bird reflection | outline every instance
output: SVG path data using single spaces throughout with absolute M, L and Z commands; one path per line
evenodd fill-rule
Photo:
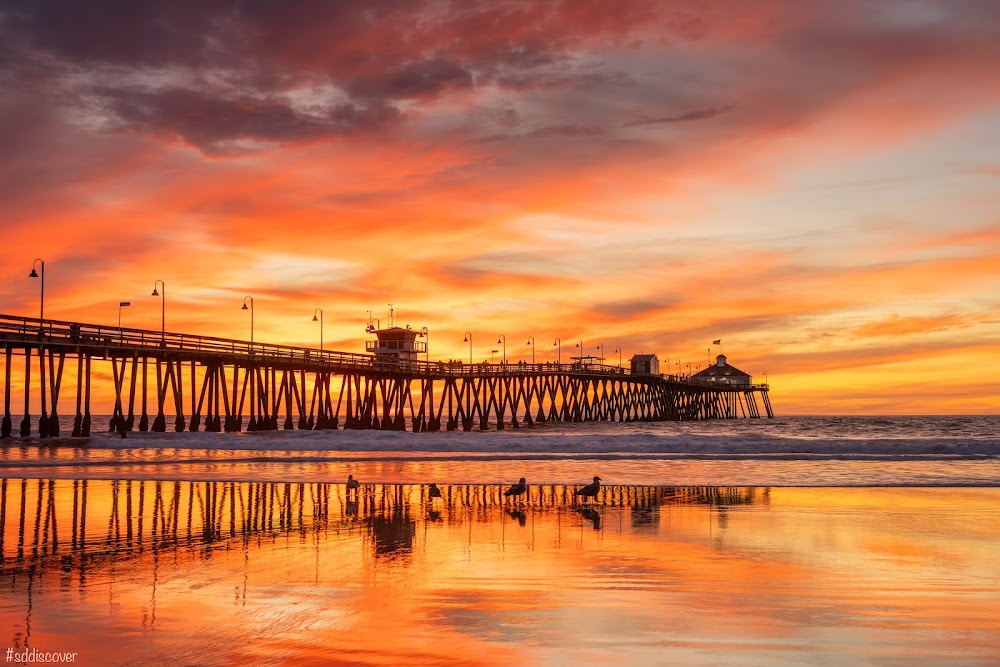
M 436 522 L 441 521 L 441 512 L 436 510 L 428 510 L 427 516 L 427 520 L 432 522 Z
M 521 527 L 525 526 L 527 517 L 523 511 L 519 510 L 510 510 L 506 513 L 508 513 L 510 517 L 516 519 Z
M 597 511 L 589 507 L 584 507 L 577 510 L 582 516 L 593 524 L 594 530 L 600 530 L 601 524 L 601 516 Z
M 345 505 L 345 515 L 349 517 L 357 517 L 359 510 L 359 503 L 356 501 L 347 501 Z

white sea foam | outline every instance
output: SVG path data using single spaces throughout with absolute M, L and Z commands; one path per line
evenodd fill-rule
M 369 481 L 406 482 L 432 478 L 456 483 L 509 482 L 524 474 L 536 482 L 560 483 L 589 478 L 597 470 L 620 483 L 677 483 L 761 485 L 1000 485 L 1000 417 L 901 417 L 867 418 L 796 417 L 780 419 L 674 423 L 547 424 L 539 427 L 488 431 L 421 433 L 382 431 L 275 431 L 250 433 L 132 432 L 123 440 L 95 419 L 93 438 L 10 439 L 0 444 L 0 473 L 6 477 L 309 480 L 343 480 L 350 471 Z

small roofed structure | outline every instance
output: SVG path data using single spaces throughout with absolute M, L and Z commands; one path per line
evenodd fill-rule
M 659 375 L 659 360 L 655 354 L 636 354 L 630 359 L 631 369 L 632 375 Z
M 705 381 L 723 383 L 731 385 L 749 385 L 752 377 L 748 374 L 727 363 L 727 357 L 721 354 L 716 357 L 716 364 L 705 369 L 693 375 L 692 378 Z
M 379 327 L 376 320 L 370 320 L 366 328 L 367 333 L 374 333 L 378 339 L 366 341 L 366 351 L 382 358 L 390 358 L 405 361 L 418 361 L 418 354 L 426 353 L 426 342 L 418 341 L 417 336 L 426 336 L 426 330 L 413 330 L 409 325 L 405 328 L 392 325 L 392 313 L 390 309 L 390 327 L 383 329 Z

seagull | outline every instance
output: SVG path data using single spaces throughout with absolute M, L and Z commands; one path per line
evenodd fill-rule
M 504 496 L 520 496 L 524 494 L 527 490 L 527 486 L 525 478 L 521 477 L 517 484 L 513 485 L 505 491 Z
M 357 490 L 360 485 L 358 481 L 353 478 L 353 475 L 349 475 L 347 480 L 346 487 L 349 490 Z
M 575 494 L 577 497 L 590 498 L 596 498 L 600 490 L 600 484 L 601 478 L 594 475 L 592 483 L 576 491 Z
M 430 483 L 428 491 L 428 496 L 431 498 L 438 498 L 442 497 L 441 491 L 436 485 L 435 483 Z

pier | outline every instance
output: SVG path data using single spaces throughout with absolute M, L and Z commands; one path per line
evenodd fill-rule
M 518 428 L 544 422 L 639 421 L 674 421 L 774 417 L 766 384 L 733 385 L 670 375 L 634 373 L 629 369 L 595 363 L 479 363 L 442 362 L 267 344 L 242 340 L 0 315 L 0 361 L 4 366 L 3 414 L 0 437 L 60 437 L 59 413 L 68 402 L 76 412 L 71 437 L 91 436 L 91 401 L 96 381 L 113 384 L 114 402 L 110 430 L 166 432 L 168 414 L 174 431 L 230 432 L 287 429 L 370 429 L 426 431 Z M 24 406 L 15 431 L 13 408 Z M 36 420 L 30 412 L 35 404 L 39 409 Z

